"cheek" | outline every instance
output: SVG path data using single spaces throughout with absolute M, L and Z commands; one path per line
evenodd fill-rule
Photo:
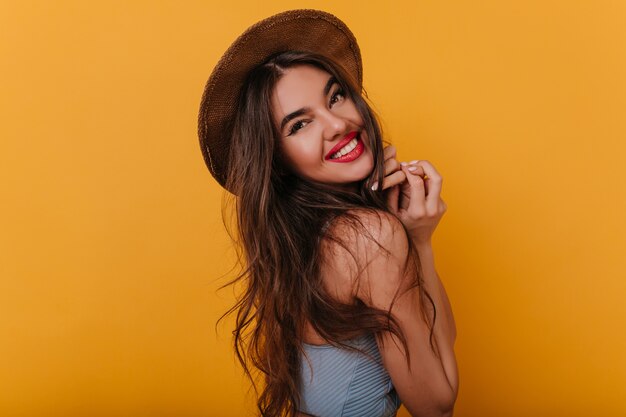
M 285 152 L 294 165 L 303 167 L 306 166 L 310 166 L 319 165 L 321 162 L 321 149 L 312 141 L 306 141 L 304 140 L 297 144 L 291 144 L 285 147 Z

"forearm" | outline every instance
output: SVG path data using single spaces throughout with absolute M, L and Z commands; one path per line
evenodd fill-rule
M 449 321 L 450 333 L 450 342 L 453 347 L 456 340 L 457 331 L 456 330 L 456 325 L 450 302 L 442 282 L 437 272 L 438 283 L 442 296 L 443 307 L 447 313 L 447 317 Z
M 416 243 L 422 269 L 425 289 L 431 297 L 436 307 L 436 318 L 433 333 L 439 352 L 443 367 L 451 387 L 456 394 L 458 387 L 458 374 L 454 350 L 454 345 L 456 337 L 456 327 L 452 310 L 446 291 L 435 269 L 434 256 L 431 244 L 420 243 Z

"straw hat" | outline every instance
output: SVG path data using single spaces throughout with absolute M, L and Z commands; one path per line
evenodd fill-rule
M 215 66 L 206 84 L 201 102 L 198 120 L 198 131 L 201 149 L 205 162 L 211 173 L 221 185 L 225 188 L 231 134 L 228 123 L 234 119 L 238 95 L 249 71 L 266 60 L 272 54 L 289 50 L 309 51 L 329 57 L 344 67 L 346 71 L 354 76 L 359 86 L 362 86 L 362 63 L 360 51 L 356 38 L 344 22 L 328 12 L 311 9 L 296 9 L 279 13 L 259 21 L 248 28 L 231 44 Z

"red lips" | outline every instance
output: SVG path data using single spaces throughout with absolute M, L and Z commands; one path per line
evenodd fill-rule
M 353 131 L 349 133 L 348 133 L 343 139 L 332 148 L 326 156 L 325 159 L 329 160 L 330 158 L 331 160 L 331 155 L 332 155 L 338 151 L 352 140 L 358 133 L 357 131 Z

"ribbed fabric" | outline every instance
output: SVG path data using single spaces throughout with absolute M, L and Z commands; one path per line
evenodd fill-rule
M 373 356 L 374 361 L 358 352 L 353 352 L 328 345 L 314 345 L 304 344 L 305 353 L 310 361 L 311 368 L 305 356 L 301 359 L 302 402 L 299 411 L 319 417 L 394 417 L 401 403 L 388 374 L 382 364 L 382 360 L 373 333 L 349 341 L 352 346 L 358 347 Z

